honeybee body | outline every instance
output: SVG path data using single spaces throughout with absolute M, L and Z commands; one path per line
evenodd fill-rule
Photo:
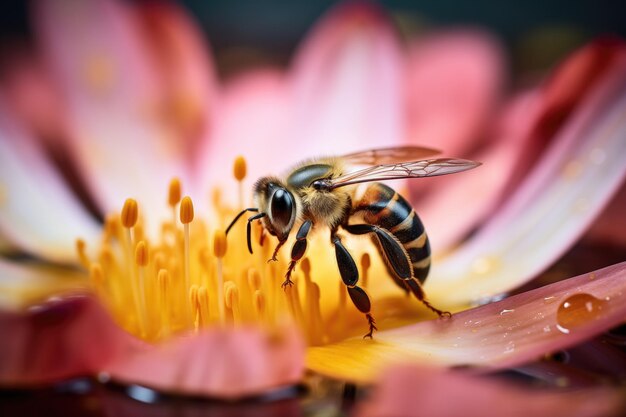
M 252 252 L 250 237 L 250 221 L 261 220 L 265 231 L 278 238 L 278 243 L 271 260 L 276 260 L 277 252 L 287 240 L 292 229 L 298 226 L 291 254 L 291 259 L 283 285 L 292 285 L 291 275 L 298 261 L 303 257 L 307 247 L 307 236 L 314 227 L 322 226 L 330 229 L 330 239 L 334 249 L 340 276 L 347 288 L 349 296 L 358 310 L 365 314 L 369 325 L 369 332 L 365 337 L 371 337 L 376 327 L 370 312 L 371 304 L 367 293 L 358 286 L 359 272 L 354 260 L 340 239 L 339 228 L 353 235 L 372 235 L 394 281 L 406 291 L 410 291 L 427 307 L 440 316 L 450 315 L 434 307 L 427 301 L 421 286 L 428 274 L 430 267 L 430 246 L 423 225 L 409 202 L 387 185 L 376 181 L 391 179 L 426 177 L 458 172 L 480 165 L 471 161 L 451 159 L 413 160 L 417 157 L 437 153 L 431 149 L 415 147 L 375 149 L 334 158 L 324 158 L 306 161 L 295 168 L 283 179 L 276 177 L 264 177 L 257 181 L 254 188 L 256 208 L 245 209 L 236 217 L 226 231 L 247 211 L 259 212 L 248 219 L 248 250 Z M 346 167 L 357 164 L 370 166 L 360 170 L 349 172 Z

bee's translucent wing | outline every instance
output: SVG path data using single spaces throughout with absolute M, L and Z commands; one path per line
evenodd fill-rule
M 343 155 L 340 158 L 350 165 L 373 165 L 394 164 L 403 162 L 421 160 L 439 154 L 439 150 L 424 147 L 414 146 L 401 146 L 397 147 L 381 148 L 367 150 Z
M 441 158 L 392 164 L 382 164 L 355 171 L 327 180 L 327 185 L 332 189 L 348 185 L 366 182 L 399 179 L 429 177 L 444 175 L 465 171 L 481 165 L 481 163 L 469 160 L 445 158 Z

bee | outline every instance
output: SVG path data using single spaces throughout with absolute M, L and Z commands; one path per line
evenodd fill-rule
M 254 200 L 256 207 L 243 209 L 233 220 L 226 230 L 226 234 L 246 212 L 255 212 L 247 221 L 247 248 L 252 254 L 251 235 L 251 222 L 261 220 L 264 231 L 277 238 L 278 242 L 270 260 L 276 261 L 279 250 L 287 241 L 291 231 L 297 226 L 297 230 L 291 251 L 291 257 L 282 286 L 293 285 L 291 276 L 297 263 L 303 256 L 307 248 L 307 238 L 312 230 L 323 227 L 330 231 L 330 241 L 333 246 L 340 276 L 354 305 L 367 319 L 369 331 L 363 338 L 371 338 L 376 327 L 371 311 L 371 304 L 368 294 L 358 285 L 359 271 L 353 258 L 342 242 L 340 230 L 355 235 L 368 235 L 372 236 L 394 282 L 407 293 L 411 293 L 421 302 L 440 317 L 450 316 L 449 312 L 442 311 L 429 303 L 422 288 L 431 266 L 431 250 L 423 224 L 409 202 L 392 188 L 378 181 L 400 179 L 430 177 L 455 173 L 478 167 L 480 163 L 467 160 L 446 158 L 424 159 L 438 154 L 438 150 L 413 146 L 372 149 L 340 156 L 309 159 L 297 165 L 283 178 L 269 176 L 259 179 L 254 186 Z

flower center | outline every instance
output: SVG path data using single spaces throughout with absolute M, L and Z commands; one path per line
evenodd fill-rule
M 208 326 L 232 326 L 250 323 L 272 326 L 297 325 L 311 345 L 325 344 L 352 335 L 363 335 L 367 325 L 362 316 L 347 299 L 347 291 L 339 276 L 327 239 L 312 237 L 307 256 L 300 262 L 293 277 L 295 285 L 282 288 L 283 276 L 288 267 L 287 250 L 274 262 L 268 262 L 273 252 L 273 239 L 262 239 L 262 226 L 258 222 L 253 225 L 253 255 L 247 252 L 245 222 L 239 222 L 229 233 L 227 242 L 223 229 L 239 211 L 222 205 L 219 192 L 214 194 L 213 205 L 217 220 L 211 225 L 195 216 L 190 197 L 181 198 L 181 182 L 175 179 L 170 182 L 168 200 L 173 217 L 162 223 L 156 239 L 145 232 L 145 214 L 134 199 L 128 199 L 121 212 L 107 215 L 96 261 L 89 260 L 83 240 L 77 240 L 79 260 L 89 271 L 95 291 L 108 307 L 119 324 L 129 332 L 145 340 L 156 341 L 181 333 L 197 332 Z M 360 285 L 367 289 L 371 271 L 382 272 L 382 263 L 365 252 L 372 249 L 367 240 L 366 246 L 357 245 L 351 249 L 356 260 L 360 260 Z M 235 177 L 241 183 L 246 173 L 239 158 L 235 165 Z M 324 300 L 329 309 L 321 305 L 321 287 L 324 288 Z M 326 279 L 334 284 L 322 283 Z

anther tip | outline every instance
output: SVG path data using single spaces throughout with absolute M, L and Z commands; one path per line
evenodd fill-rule
M 173 178 L 170 182 L 169 186 L 168 197 L 168 204 L 173 207 L 180 202 L 181 198 L 181 183 L 179 178 Z
M 220 230 L 217 230 L 214 235 L 213 247 L 214 255 L 218 258 L 224 258 L 227 248 L 227 243 L 226 236 L 224 232 Z
M 138 216 L 138 205 L 136 199 L 128 198 L 125 202 L 121 214 L 121 219 L 122 225 L 126 228 L 130 228 L 134 227 L 137 222 Z
M 233 171 L 234 177 L 235 177 L 237 181 L 241 181 L 245 178 L 247 171 L 247 166 L 245 158 L 243 156 L 239 156 L 234 160 Z
M 371 259 L 369 254 L 368 253 L 364 253 L 361 258 L 361 264 L 364 269 L 369 268 L 371 265 Z
M 148 250 L 145 241 L 141 241 L 137 243 L 135 253 L 135 259 L 138 266 L 147 266 L 149 258 L 148 254 Z
M 193 221 L 194 215 L 194 209 L 192 201 L 189 196 L 185 196 L 182 200 L 180 206 L 180 220 L 182 224 L 187 224 Z

